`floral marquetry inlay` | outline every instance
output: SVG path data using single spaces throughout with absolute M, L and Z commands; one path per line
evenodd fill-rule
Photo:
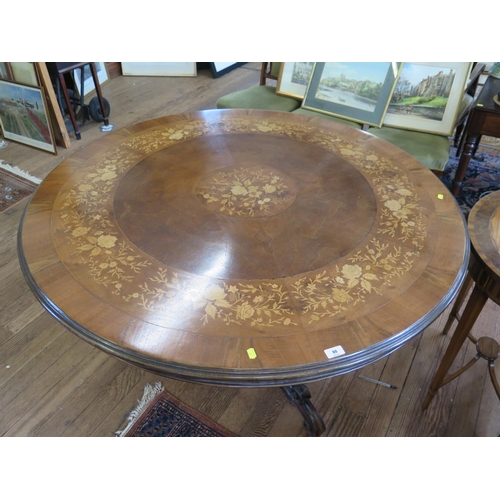
M 138 291 L 124 298 L 127 301 L 133 301 L 149 311 L 157 313 L 164 311 L 169 308 L 169 301 L 190 309 L 194 312 L 199 313 L 199 321 L 204 325 L 213 321 L 221 321 L 226 325 L 236 324 L 240 325 L 248 323 L 252 326 L 267 328 L 280 325 L 284 326 L 297 325 L 297 319 L 289 300 L 289 295 L 282 285 L 274 283 L 263 282 L 257 285 L 249 283 L 237 283 L 230 285 L 224 282 L 205 285 L 203 279 L 185 280 L 179 279 L 177 273 L 172 273 L 167 269 L 160 268 L 155 276 L 140 285 Z
M 374 239 L 363 249 L 358 251 L 348 259 L 349 264 L 337 265 L 329 272 L 324 271 L 312 277 L 304 277 L 293 283 L 294 295 L 301 303 L 301 308 L 307 317 L 309 323 L 313 323 L 325 317 L 333 317 L 365 301 L 370 293 L 381 295 L 384 286 L 389 286 L 393 278 L 401 276 L 412 268 L 414 258 L 418 256 L 418 252 L 404 251 L 400 246 L 391 246 Z
M 175 307 L 190 311 L 190 316 L 202 328 L 210 325 L 295 328 L 323 322 L 369 302 L 370 297 L 381 296 L 398 280 L 411 271 L 426 244 L 429 224 L 428 211 L 407 172 L 391 160 L 368 146 L 305 121 L 263 120 L 257 117 L 225 117 L 219 121 L 181 120 L 127 137 L 80 170 L 57 198 L 58 211 L 53 214 L 54 231 L 63 235 L 58 252 L 67 269 L 82 279 L 90 279 L 92 293 L 105 295 L 116 307 L 146 318 L 150 312 L 161 318 Z M 266 151 L 239 161 L 238 151 L 230 151 L 224 156 L 226 163 L 218 168 L 203 165 L 186 167 L 186 175 L 176 169 L 176 162 L 167 156 L 157 165 L 167 173 L 147 180 L 156 155 L 186 142 L 185 156 L 189 144 L 214 137 L 249 135 L 278 138 L 314 147 L 324 165 L 294 165 L 284 146 L 272 167 L 266 163 Z M 201 265 L 205 256 L 190 246 L 202 229 L 216 236 L 204 246 L 209 249 L 222 242 L 224 253 L 217 249 L 219 261 L 231 270 L 231 246 L 239 245 L 241 265 L 258 266 L 256 249 L 261 252 L 258 258 L 273 264 L 259 281 L 224 275 L 213 263 L 198 275 L 193 270 L 174 266 L 160 244 L 154 257 L 140 245 L 144 238 L 141 224 L 133 225 L 139 217 L 152 217 L 154 231 L 170 229 L 183 245 L 175 250 L 181 257 L 185 254 Z M 327 184 L 323 176 L 335 174 L 335 161 L 341 161 L 355 172 L 368 185 L 376 207 L 356 198 L 355 185 L 346 195 L 351 203 L 342 200 L 342 192 L 333 197 L 322 191 Z M 118 224 L 115 195 L 121 183 L 141 162 L 145 162 L 129 183 L 141 183 L 142 193 L 155 189 L 154 208 L 149 208 L 147 195 L 134 201 L 145 210 L 133 209 L 135 190 L 130 189 L 130 199 L 124 196 L 120 206 L 125 217 Z M 334 238 L 344 238 L 351 230 L 349 225 L 356 217 L 368 219 L 366 234 L 360 234 L 357 247 L 344 249 L 339 241 L 339 257 L 328 261 L 336 239 L 327 240 L 323 231 L 330 227 Z M 293 207 L 299 196 L 308 212 L 301 227 L 300 214 L 294 215 L 295 233 L 287 234 L 284 213 Z M 307 267 L 294 275 L 279 274 L 286 263 L 292 269 L 300 251 L 308 255 Z M 136 237 L 132 244 L 123 227 Z M 227 237 L 225 227 L 238 228 Z M 171 211 L 162 212 L 162 200 Z M 321 198 L 315 208 L 316 198 L 314 188 Z M 339 229 L 334 225 L 337 219 L 344 225 Z M 373 211 L 357 213 L 356 208 Z M 247 240 L 256 246 L 246 247 Z M 230 226 L 221 225 L 224 218 Z
M 293 203 L 296 193 L 295 182 L 282 173 L 269 168 L 264 168 L 249 166 L 219 171 L 204 177 L 197 186 L 197 193 L 199 200 L 209 209 L 220 214 L 236 217 L 254 217 L 274 215 L 284 210 Z

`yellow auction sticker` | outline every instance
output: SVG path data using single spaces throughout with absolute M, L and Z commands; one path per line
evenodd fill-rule
M 250 359 L 254 359 L 257 358 L 257 355 L 254 348 L 249 348 L 248 350 L 247 348 L 247 353 Z

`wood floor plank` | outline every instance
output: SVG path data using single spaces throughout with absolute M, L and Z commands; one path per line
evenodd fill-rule
M 419 335 L 400 349 L 389 356 L 381 374 L 381 380 L 394 385 L 397 389 L 392 389 L 384 387 L 378 387 L 375 392 L 368 409 L 365 413 L 365 418 L 359 432 L 359 436 L 368 437 L 385 436 L 390 425 L 393 413 L 399 401 L 406 379 L 408 373 L 420 341 Z
M 104 352 L 91 349 L 86 356 L 79 360 L 78 359 L 73 362 L 72 367 L 51 389 L 24 413 L 8 431 L 4 436 L 35 436 L 48 420 L 60 411 L 64 406 L 66 400 L 73 392 L 80 391 L 82 386 L 87 379 L 91 377 L 100 366 L 108 360 L 109 356 Z
M 485 385 L 487 374 L 486 362 L 483 360 L 478 360 L 475 365 L 468 370 L 459 377 L 456 382 L 457 386 L 453 399 L 453 404 L 447 426 L 446 435 L 454 437 L 465 437 L 474 435 L 481 402 L 481 398 Z M 477 353 L 475 345 L 467 339 L 461 350 L 463 358 L 462 365 L 470 361 Z M 490 323 L 491 317 L 486 314 L 479 317 L 471 333 L 478 338 L 481 334 L 481 330 Z M 488 302 L 485 307 L 488 307 Z
M 126 414 L 120 410 L 119 406 L 125 395 L 129 394 L 132 389 L 144 375 L 143 371 L 130 365 L 125 365 L 124 369 L 111 382 L 99 396 L 93 400 L 75 420 L 72 424 L 68 426 L 61 435 L 62 437 L 71 436 L 83 437 L 84 436 L 113 436 L 130 412 Z
M 6 435 L 9 430 L 16 422 L 30 411 L 60 380 L 64 379 L 74 366 L 95 348 L 71 335 L 63 335 L 50 345 L 40 356 L 40 362 L 27 364 L 19 373 L 17 377 L 8 381 L 2 388 L 0 396 L 0 422 L 2 426 L 1 435 Z M 38 376 L 37 371 L 41 372 Z
M 260 397 L 253 408 L 249 418 L 246 421 L 240 430 L 239 435 L 249 437 L 263 437 L 267 436 L 277 420 L 279 414 L 287 403 L 287 399 L 283 391 L 278 388 L 265 388 L 263 389 L 257 389 Z
M 68 335 L 69 333 L 64 327 L 47 314 L 42 314 L 35 319 L 25 328 L 16 334 L 11 336 L 7 342 L 0 346 L 0 366 L 4 365 L 9 367 L 9 369 L 0 371 L 0 388 L 10 379 L 18 374 L 27 364 L 31 362 L 52 344 L 56 339 L 62 335 Z M 38 365 L 39 358 L 35 361 Z
M 201 404 L 197 404 L 196 409 L 214 421 L 218 421 L 228 407 L 231 402 L 235 397 L 239 389 L 230 387 L 207 387 L 206 395 Z
M 479 412 L 475 430 L 474 436 L 481 437 L 500 436 L 500 401 L 494 390 L 489 374 L 488 375 L 483 390 Z M 493 329 L 488 335 L 493 337 L 496 341 L 500 343 L 500 307 L 496 306 L 493 310 L 495 320 Z M 500 363 L 497 359 L 495 363 L 495 371 L 497 379 L 500 381 Z M 485 307 L 487 315 L 491 309 Z
M 420 436 L 424 435 L 439 436 L 444 434 L 451 406 L 450 402 L 456 389 L 456 380 L 443 388 L 435 397 L 428 409 L 424 411 L 421 410 L 421 405 L 438 365 L 448 341 L 446 337 L 442 335 L 442 317 L 422 333 L 420 342 L 409 371 L 408 376 L 394 413 L 387 435 L 392 436 Z M 460 355 L 451 368 L 460 366 L 461 360 Z
M 264 407 L 278 400 L 280 406 L 282 401 L 281 395 L 282 390 L 274 388 L 265 388 L 261 389 L 257 388 L 240 388 L 226 410 L 218 420 L 219 423 L 234 433 L 239 435 L 246 436 L 250 433 L 259 428 L 260 422 L 263 417 Z M 267 431 L 270 431 L 271 425 Z
M 311 400 L 324 421 L 327 434 L 335 423 L 335 419 L 341 406 L 343 398 L 355 377 L 357 372 L 352 372 L 347 374 L 323 381 L 310 384 L 307 384 L 311 391 L 312 396 Z
M 105 398 L 108 409 L 110 409 L 108 396 L 112 383 L 126 367 L 125 364 L 101 353 L 104 362 L 91 371 L 88 379 L 81 384 L 82 369 L 78 366 L 78 373 L 77 390 L 72 390 L 70 386 L 66 391 L 59 391 L 57 395 L 53 392 L 46 395 L 53 401 L 57 400 L 57 411 L 52 411 L 43 422 L 31 430 L 30 435 L 51 437 L 64 435 L 64 430 L 74 425 L 75 420 L 90 406 L 97 415 Z M 92 361 L 97 361 L 97 353 L 91 353 Z M 88 369 L 93 369 L 91 364 Z

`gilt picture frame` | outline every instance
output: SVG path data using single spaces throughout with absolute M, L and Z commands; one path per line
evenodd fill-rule
M 52 126 L 48 114 L 45 99 L 42 88 L 0 80 L 0 124 L 4 138 L 49 152 L 57 154 Z
M 403 63 L 395 62 L 317 62 L 314 66 L 302 105 L 303 108 L 327 114 L 360 123 L 378 127 L 382 125 L 389 103 Z
M 469 62 L 405 62 L 401 71 L 383 123 L 386 126 L 446 136 L 451 136 L 453 133 L 467 83 L 473 64 Z
M 276 93 L 282 95 L 302 100 L 304 98 L 309 81 L 311 77 L 314 64 L 314 62 L 283 62 L 281 65 L 276 88 Z

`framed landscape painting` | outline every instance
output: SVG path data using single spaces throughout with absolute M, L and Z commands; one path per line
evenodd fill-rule
M 296 98 L 303 99 L 311 76 L 314 65 L 314 62 L 282 62 L 276 88 L 276 93 L 279 94 Z
M 472 66 L 470 62 L 405 62 L 399 77 L 386 114 L 384 120 L 384 125 L 397 128 L 401 128 L 447 136 L 452 136 L 455 124 Z
M 42 89 L 0 80 L 0 124 L 5 138 L 56 154 L 54 136 L 48 116 Z
M 361 123 L 380 127 L 382 123 L 401 69 L 402 63 L 390 62 L 324 62 L 315 63 L 302 106 L 303 108 L 328 114 Z

